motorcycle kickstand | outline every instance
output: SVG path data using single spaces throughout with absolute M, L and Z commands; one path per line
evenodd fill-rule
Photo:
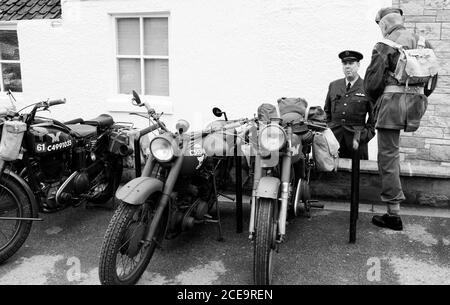
M 215 202 L 216 209 L 216 213 L 218 230 L 218 239 L 216 239 L 220 242 L 223 242 L 224 240 L 222 232 L 221 222 L 220 209 L 219 205 L 218 194 L 216 186 L 216 180 L 214 174 L 212 178 L 213 188 L 213 194 Z

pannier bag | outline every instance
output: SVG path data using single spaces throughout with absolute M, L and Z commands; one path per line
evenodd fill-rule
M 5 121 L 3 127 L 1 139 L 0 144 L 0 158 L 6 161 L 10 161 L 17 160 L 19 156 L 20 151 L 24 134 L 27 128 L 26 123 L 18 121 Z
M 338 153 L 340 145 L 330 128 L 326 128 L 323 132 L 316 132 L 314 137 L 313 144 L 313 157 L 315 161 L 316 165 L 318 171 L 328 172 L 337 171 L 338 162 L 339 158 Z
M 416 49 L 404 49 L 403 46 L 389 39 L 383 39 L 381 42 L 399 51 L 400 54 L 395 71 L 390 74 L 402 85 L 416 85 L 425 83 L 428 83 L 428 88 L 431 88 L 432 77 L 438 74 L 439 64 L 437 58 L 433 50 L 429 48 L 426 48 L 425 39 L 420 35 Z

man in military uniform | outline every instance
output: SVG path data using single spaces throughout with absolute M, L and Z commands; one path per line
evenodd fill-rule
M 373 121 L 373 111 L 372 104 L 366 96 L 363 87 L 364 82 L 358 73 L 360 62 L 363 58 L 362 54 L 355 51 L 348 50 L 342 52 L 338 55 L 342 62 L 345 78 L 336 80 L 330 84 L 325 103 L 324 110 L 326 114 L 328 126 L 333 132 L 340 144 L 339 155 L 342 158 L 352 158 L 353 147 L 359 142 L 360 144 L 360 155 L 361 159 L 368 160 L 368 150 L 367 143 L 374 137 L 375 133 Z M 368 117 L 366 122 L 367 113 Z
M 399 152 L 400 130 L 414 131 L 419 127 L 420 121 L 427 107 L 427 97 L 433 92 L 437 82 L 437 75 L 432 78 L 429 88 L 427 84 L 411 85 L 407 86 L 399 83 L 393 74 L 400 54 L 398 50 L 384 43 L 379 42 L 374 47 L 371 62 L 366 72 L 364 86 L 367 95 L 375 105 L 375 118 L 378 137 L 378 165 L 382 183 L 381 200 L 387 204 L 387 214 L 373 217 L 372 221 L 375 225 L 396 230 L 403 230 L 403 225 L 399 215 L 401 202 L 405 199 L 402 189 L 400 178 L 400 157 Z M 379 11 L 375 21 L 379 26 L 384 38 L 388 39 L 402 45 L 404 49 L 416 49 L 419 37 L 404 27 L 403 13 L 401 9 L 393 8 L 384 8 Z M 431 48 L 430 44 L 425 40 L 425 48 Z

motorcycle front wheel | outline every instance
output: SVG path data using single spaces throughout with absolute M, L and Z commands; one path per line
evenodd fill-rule
M 274 210 L 276 202 L 274 199 L 260 198 L 257 206 L 255 228 L 254 253 L 253 271 L 254 275 L 254 281 L 255 285 L 270 285 L 272 280 L 273 264 L 272 259 L 275 249 L 276 227 L 275 211 Z
M 146 244 L 143 240 L 153 220 L 154 213 L 156 209 L 154 204 L 147 203 L 137 206 L 130 205 L 122 202 L 114 214 L 111 220 L 104 238 L 100 256 L 100 263 L 99 274 L 100 280 L 103 285 L 132 285 L 138 282 L 148 265 L 154 253 L 157 246 L 161 244 L 164 237 L 168 222 L 168 206 L 165 210 L 158 224 L 154 240 Z
M 17 252 L 29 235 L 33 221 L 27 220 L 10 219 L 13 218 L 32 218 L 33 216 L 31 202 L 23 189 L 18 183 L 6 175 L 2 175 L 0 178 L 0 263 L 5 261 Z

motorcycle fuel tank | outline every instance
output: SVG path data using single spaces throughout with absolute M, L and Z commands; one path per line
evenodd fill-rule
M 49 154 L 64 151 L 72 148 L 74 144 L 74 140 L 71 135 L 64 130 L 64 129 L 54 125 L 48 126 L 31 126 L 27 134 L 28 142 L 36 154 Z

